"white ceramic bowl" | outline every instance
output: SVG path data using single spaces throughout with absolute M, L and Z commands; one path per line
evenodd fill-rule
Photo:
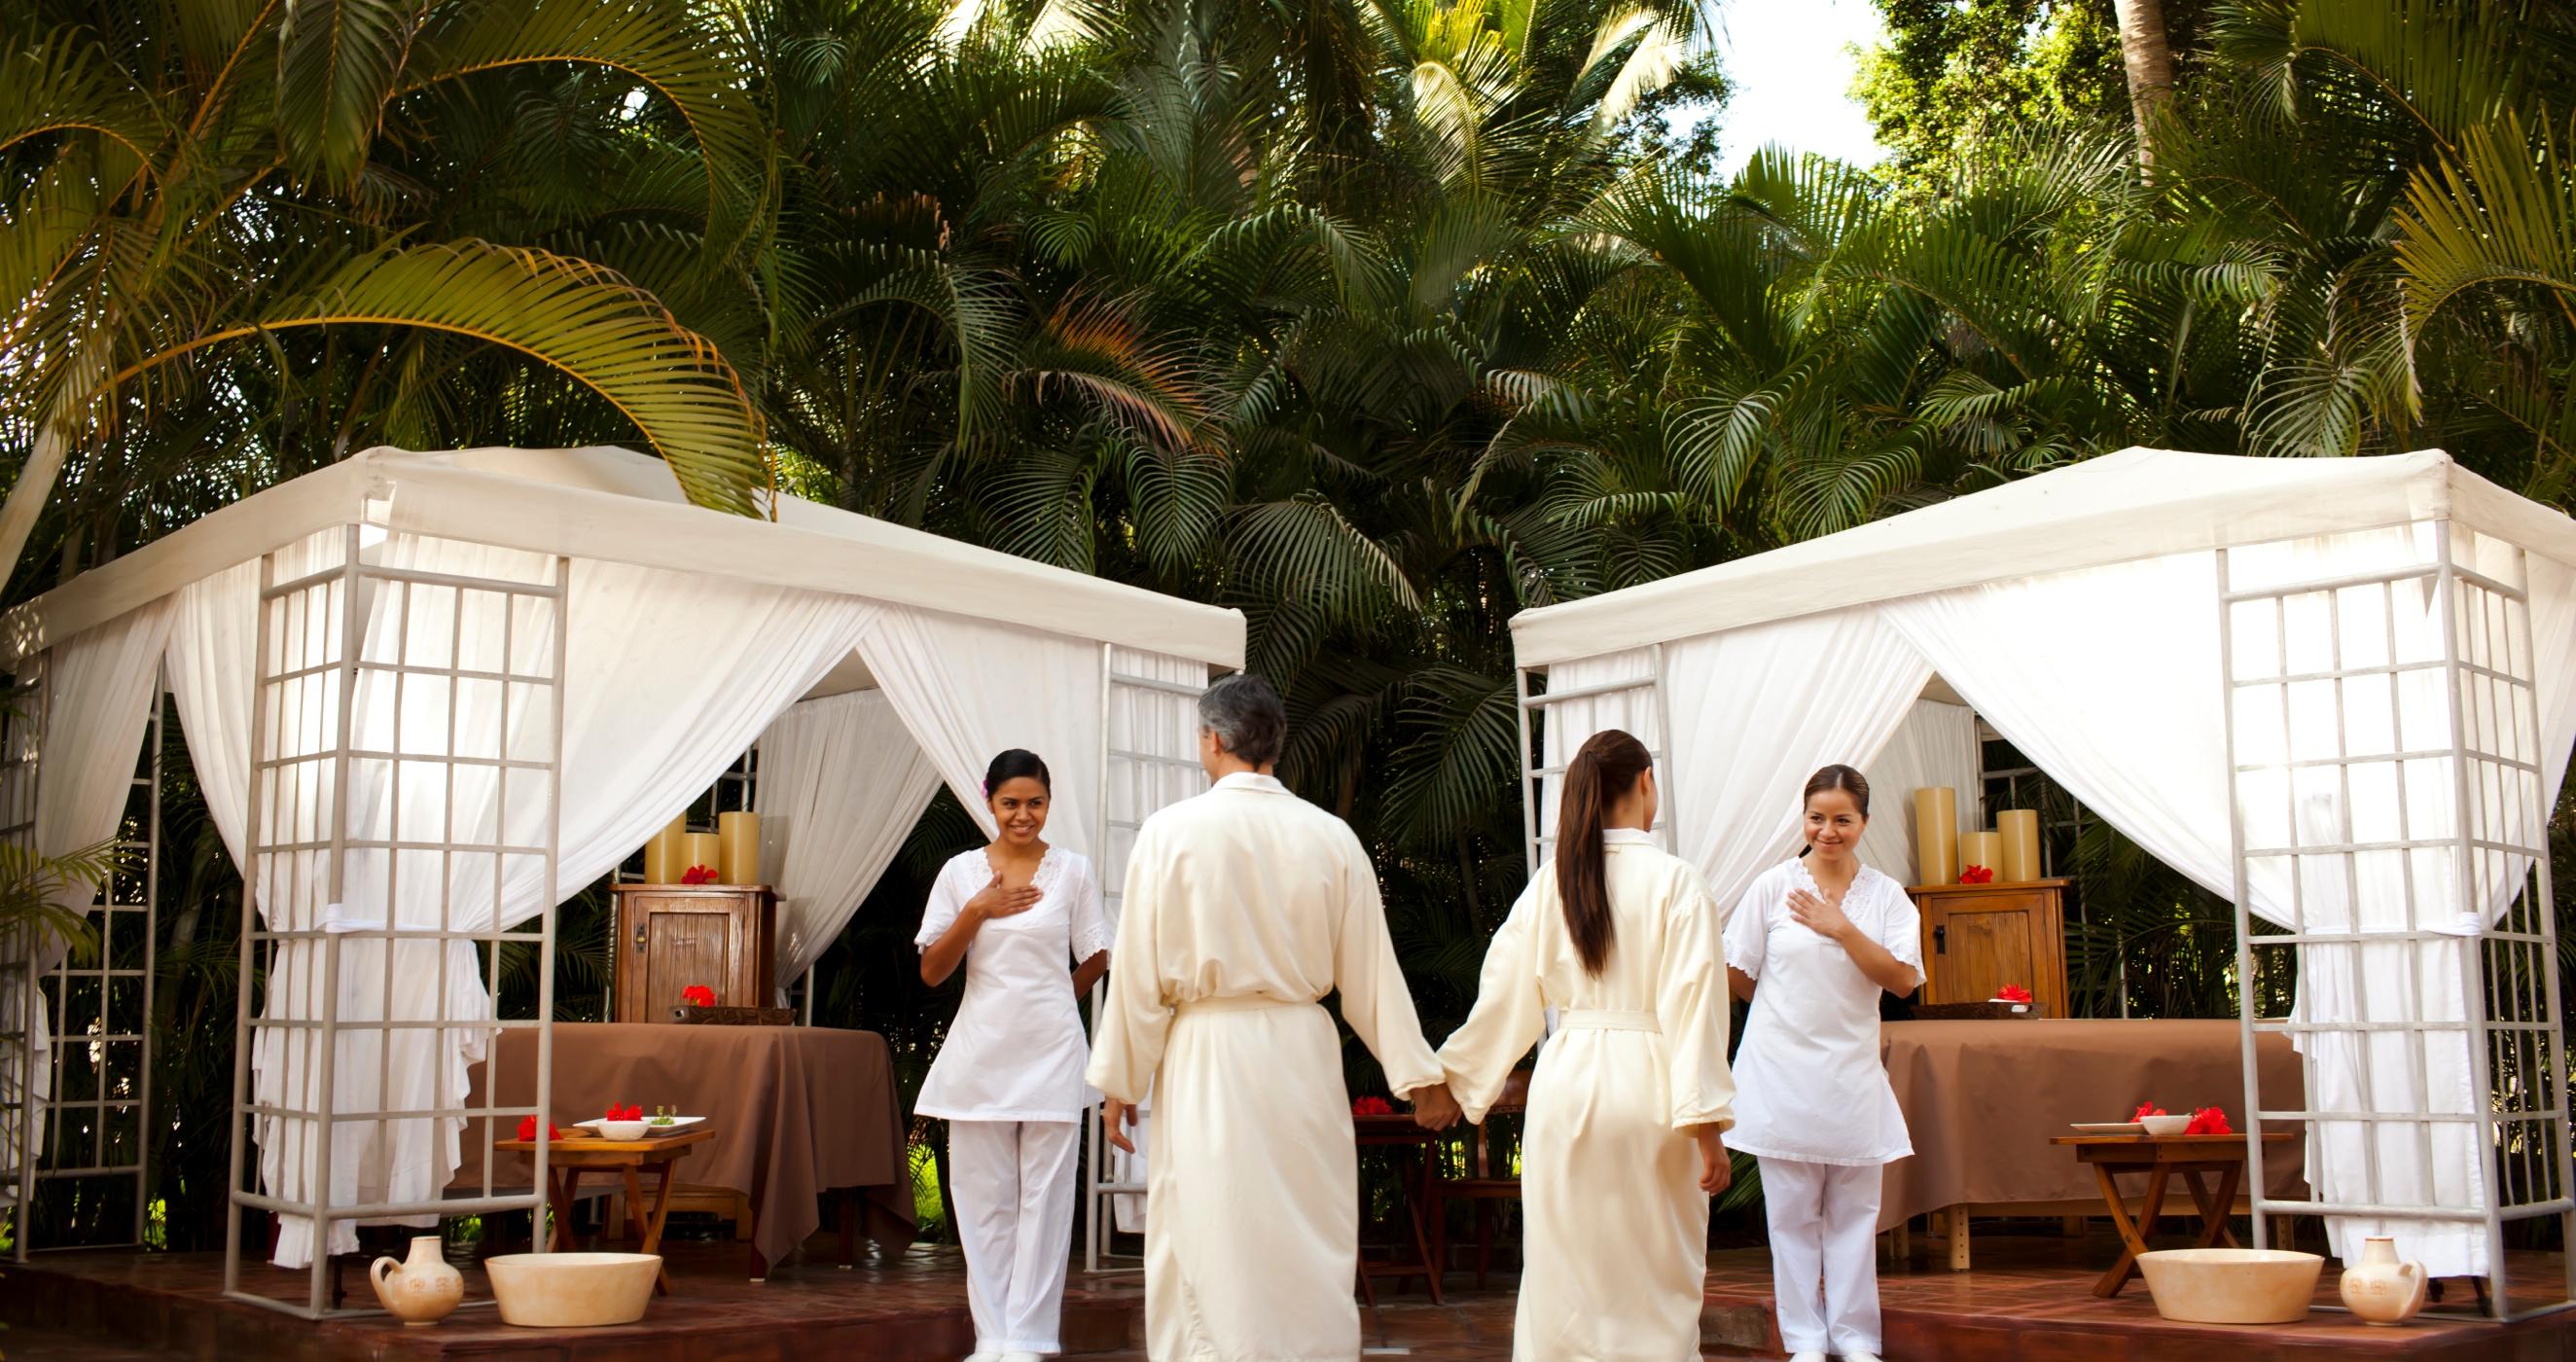
M 2324 1261 L 2319 1255 L 2292 1251 L 2210 1248 L 2156 1251 L 2140 1255 L 2138 1260 L 2160 1316 L 2178 1322 L 2244 1325 L 2298 1322 L 2308 1317 Z
M 649 1123 L 643 1119 L 604 1121 L 593 1127 L 603 1139 L 622 1142 L 637 1141 L 646 1138 Z
M 2146 1134 L 2153 1136 L 2171 1136 L 2184 1134 L 2193 1119 L 2190 1115 L 2163 1115 L 2143 1117 L 2141 1123 Z
M 559 1252 L 504 1255 L 486 1259 L 485 1266 L 501 1319 L 508 1324 L 532 1327 L 592 1327 L 632 1323 L 642 1318 L 650 1302 L 662 1259 L 657 1255 L 604 1252 Z

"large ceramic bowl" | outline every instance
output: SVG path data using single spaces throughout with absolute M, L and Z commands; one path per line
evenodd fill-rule
M 497 1255 L 484 1263 L 501 1319 L 511 1325 L 542 1327 L 590 1327 L 631 1323 L 642 1318 L 650 1302 L 661 1262 L 659 1255 L 599 1252 Z
M 2293 1251 L 2207 1248 L 2147 1252 L 2138 1258 L 2159 1314 L 2171 1321 L 2219 1324 L 2275 1324 L 2301 1321 L 2308 1316 L 2324 1261 L 2319 1255 Z

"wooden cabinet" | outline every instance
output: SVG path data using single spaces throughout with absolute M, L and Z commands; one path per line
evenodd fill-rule
M 698 984 L 712 988 L 723 1005 L 765 1007 L 773 1003 L 775 895 L 769 886 L 694 886 L 623 884 L 613 886 L 617 908 L 613 976 L 615 1022 L 669 1022 L 685 988 Z
M 2022 883 L 1915 887 L 1910 891 L 1920 911 L 1926 979 L 1921 1001 L 1935 1004 L 1985 1001 L 2007 984 L 2028 987 L 2044 1017 L 2061 1018 L 2068 1016 L 2063 919 L 2063 878 Z

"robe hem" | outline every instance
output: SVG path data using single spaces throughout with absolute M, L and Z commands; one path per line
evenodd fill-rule
M 915 1111 L 916 1116 L 955 1121 L 1002 1123 L 1069 1123 L 1082 1121 L 1090 1114 L 1090 1108 L 1086 1107 L 1067 1112 L 1057 1109 L 1016 1109 L 1000 1111 L 970 1111 L 935 1105 L 917 1105 Z
M 1729 1143 L 1730 1151 L 1783 1161 L 1841 1167 L 1866 1167 L 1881 1166 L 1913 1156 L 1911 1146 L 1889 1154 L 1865 1156 L 1829 1156 L 1806 1152 L 1780 1152 L 1739 1142 Z

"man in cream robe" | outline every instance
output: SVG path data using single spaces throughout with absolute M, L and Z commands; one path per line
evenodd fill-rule
M 1149 1355 L 1158 1362 L 1351 1362 L 1361 1351 L 1355 1287 L 1358 1219 L 1356 1154 L 1337 1028 L 1318 1000 L 1338 989 L 1342 1016 L 1379 1059 L 1393 1091 L 1410 1096 L 1426 1119 L 1451 1119 L 1455 1111 L 1393 954 L 1373 869 L 1357 837 L 1338 819 L 1297 797 L 1269 773 L 1285 733 L 1278 697 L 1256 677 L 1224 678 L 1201 699 L 1202 760 L 1216 784 L 1208 793 L 1166 808 L 1145 821 L 1130 858 L 1108 992 L 1086 1077 L 1107 1099 L 1103 1112 L 1112 1143 L 1124 1142 L 1125 1109 L 1153 1089 L 1155 1126 L 1148 1156 L 1146 1303 Z

